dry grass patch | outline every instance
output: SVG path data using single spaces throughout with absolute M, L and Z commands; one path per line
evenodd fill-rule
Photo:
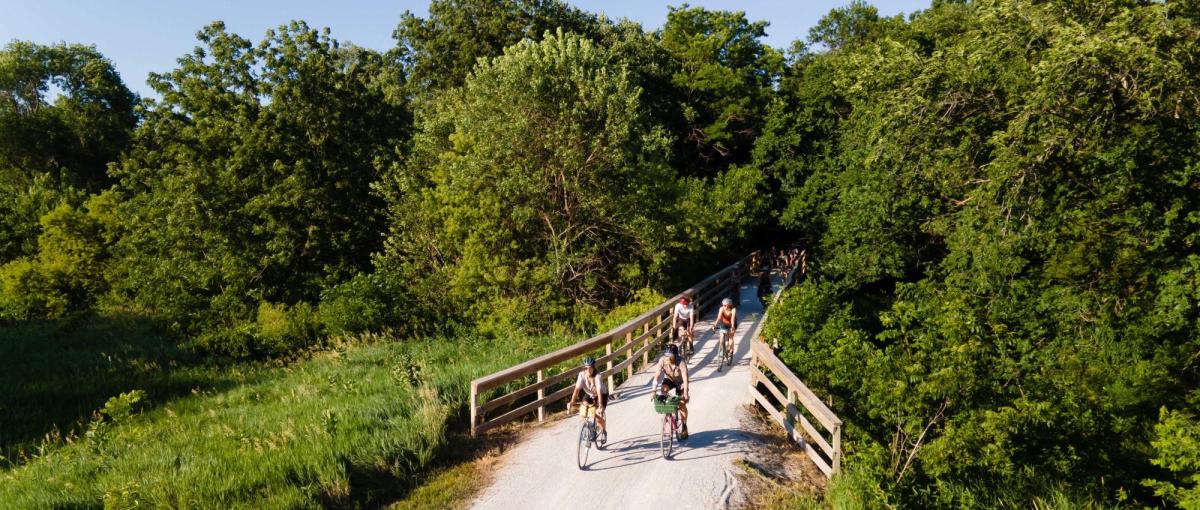
M 744 508 L 771 510 L 775 509 L 822 508 L 826 505 L 822 503 L 827 481 L 803 451 L 787 439 L 783 430 L 756 406 L 748 406 L 741 419 L 743 428 L 762 439 L 753 443 L 747 456 L 734 461 L 738 469 L 736 475 L 742 487 Z

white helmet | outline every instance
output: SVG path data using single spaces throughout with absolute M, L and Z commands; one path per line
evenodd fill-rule
M 721 301 L 722 306 L 731 306 L 733 305 L 733 301 L 729 298 L 725 298 Z

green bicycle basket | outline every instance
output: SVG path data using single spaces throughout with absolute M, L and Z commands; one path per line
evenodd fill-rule
M 675 412 L 678 410 L 680 399 L 678 396 L 673 396 L 665 399 L 658 397 L 654 397 L 654 407 L 656 412 L 660 414 L 670 414 Z

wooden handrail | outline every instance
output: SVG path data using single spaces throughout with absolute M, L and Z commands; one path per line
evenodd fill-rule
M 759 336 L 756 330 L 751 336 L 751 376 L 750 391 L 754 401 L 766 410 L 771 417 L 785 429 L 789 438 L 796 441 L 805 451 L 821 472 L 830 477 L 839 472 L 842 455 L 841 439 L 843 423 L 830 408 L 801 381 Z M 778 303 L 784 289 L 790 286 L 798 270 L 805 266 L 806 258 L 803 253 L 796 267 L 791 268 L 784 283 L 775 294 L 772 304 Z M 827 431 L 822 434 L 796 405 L 797 403 Z M 779 381 L 787 391 L 776 386 L 775 381 Z M 767 395 L 760 391 L 759 385 L 766 389 Z M 766 322 L 765 315 L 759 326 Z M 831 439 L 826 439 L 825 433 L 830 435 Z
M 623 370 L 632 375 L 634 361 L 640 356 L 646 365 L 652 347 L 669 335 L 668 321 L 674 304 L 684 296 L 692 296 L 698 313 L 740 284 L 740 274 L 752 255 L 750 254 L 640 315 L 611 330 L 577 343 L 474 380 L 470 384 L 471 435 L 474 435 L 537 411 L 539 420 L 545 419 L 544 407 L 569 396 L 568 388 L 554 389 L 558 385 L 571 380 L 582 368 L 578 366 L 570 367 L 555 375 L 545 377 L 545 370 L 576 359 L 585 354 L 602 349 L 607 351 L 597 359 L 598 365 L 607 365 L 602 374 L 611 380 Z M 499 396 L 479 401 L 485 392 L 535 374 L 538 380 Z M 535 394 L 536 400 L 522 404 L 491 419 L 486 418 L 489 413 Z M 617 361 L 623 354 L 625 360 Z

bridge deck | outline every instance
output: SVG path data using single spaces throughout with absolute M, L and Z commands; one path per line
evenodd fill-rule
M 476 509 L 647 508 L 726 508 L 740 498 L 732 462 L 747 452 L 752 436 L 740 426 L 741 409 L 752 400 L 749 393 L 749 345 L 762 317 L 762 308 L 756 297 L 756 279 L 749 278 L 740 284 L 739 323 L 734 337 L 737 345 L 732 368 L 718 372 L 716 334 L 708 331 L 716 312 L 709 313 L 696 327 L 696 351 L 690 363 L 691 393 L 688 439 L 677 446 L 671 460 L 662 459 L 659 449 L 661 419 L 649 402 L 653 371 L 641 371 L 620 387 L 608 409 L 609 427 L 607 448 L 590 452 L 587 470 L 578 470 L 575 457 L 579 418 L 565 419 L 533 434 L 504 456 L 492 484 L 473 502 Z

